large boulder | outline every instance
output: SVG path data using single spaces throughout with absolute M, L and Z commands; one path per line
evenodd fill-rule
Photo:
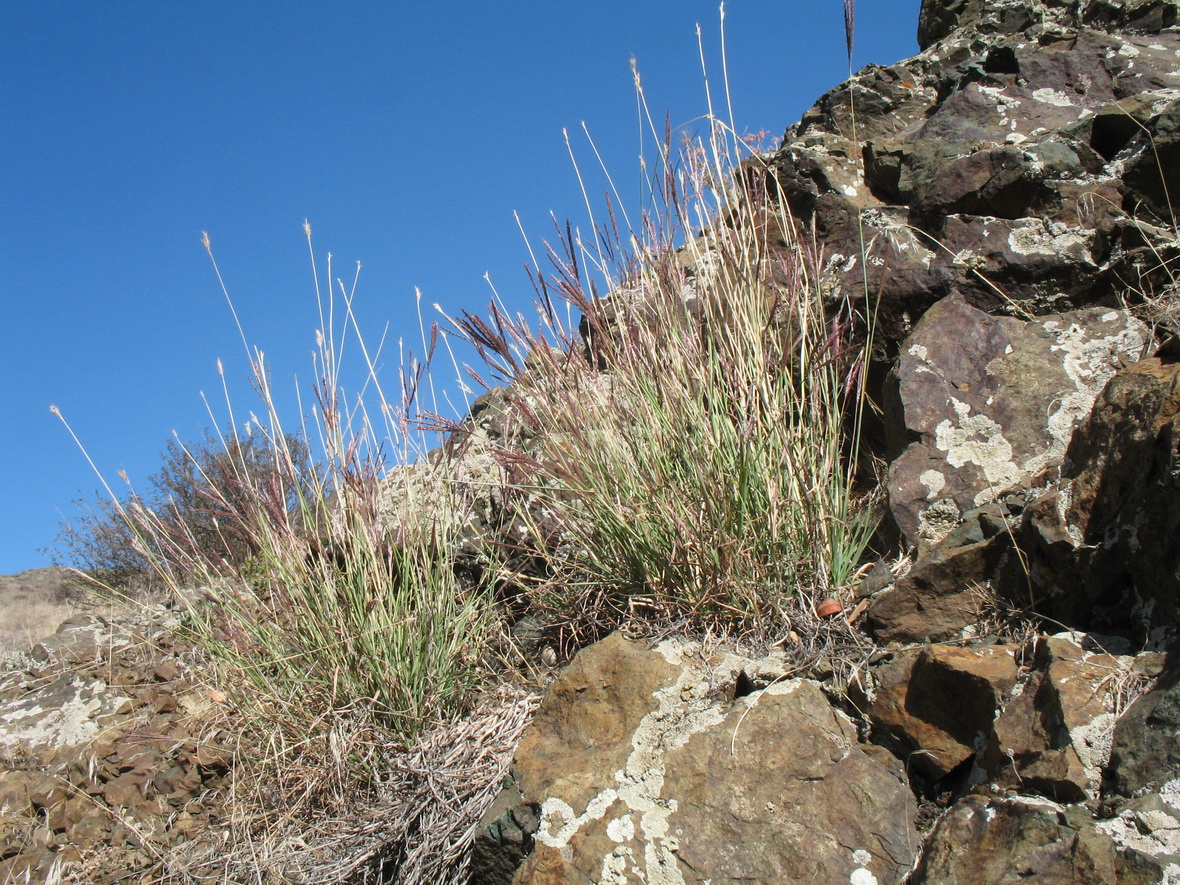
M 711 652 L 694 643 L 669 640 L 652 649 L 615 635 L 582 651 L 552 686 L 515 756 L 512 810 L 529 803 L 539 811 L 533 851 L 513 879 L 517 884 L 654 881 L 683 883 L 777 881 L 898 883 L 904 879 L 915 857 L 914 802 L 899 761 L 881 749 L 860 743 L 855 725 L 829 702 L 815 682 L 787 678 L 781 656 L 758 661 Z
M 894 395 L 885 404 L 893 419 L 890 434 L 897 444 L 914 439 L 891 464 L 888 487 L 891 512 L 907 542 L 927 548 L 941 540 L 960 520 L 963 513 L 991 502 L 1010 489 L 1061 465 L 1074 428 L 1088 416 L 1097 394 L 1120 366 L 1142 358 L 1151 338 L 1147 326 L 1120 310 L 1092 308 L 1028 321 L 985 314 L 956 294 L 939 302 L 925 314 L 902 347 L 895 372 Z

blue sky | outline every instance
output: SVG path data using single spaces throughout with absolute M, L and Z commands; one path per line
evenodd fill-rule
M 452 313 L 483 308 L 490 295 L 485 273 L 513 309 L 528 306 L 527 250 L 512 213 L 517 212 L 536 247 L 552 232 L 550 213 L 579 222 L 586 214 L 561 131 L 568 128 L 583 166 L 596 165 L 580 131 L 584 121 L 623 193 L 638 192 L 639 130 L 629 63 L 636 57 L 651 109 L 679 129 L 697 130 L 706 107 L 694 26 L 701 24 L 714 94 L 720 87 L 719 15 L 716 0 L 600 0 L 596 3 L 512 2 L 220 2 L 19 0 L 6 6 L 0 44 L 5 70 L 0 82 L 0 294 L 6 340 L 0 354 L 7 383 L 0 388 L 0 574 L 46 565 L 43 554 L 77 497 L 92 497 L 100 483 L 49 405 L 58 404 L 103 473 L 118 487 L 121 468 L 141 487 L 173 430 L 190 440 L 212 423 L 200 394 L 221 398 L 216 361 L 222 359 L 236 406 L 251 406 L 245 352 L 199 237 L 207 230 L 248 339 L 266 353 L 278 388 L 309 378 L 317 317 L 303 221 L 309 219 L 321 261 L 330 250 L 340 276 L 362 263 L 357 307 L 371 337 L 418 339 L 414 287 Z M 740 132 L 781 131 L 847 74 L 841 0 L 729 0 L 725 23 L 734 118 Z M 915 53 L 918 0 L 860 0 L 854 64 L 891 64 Z

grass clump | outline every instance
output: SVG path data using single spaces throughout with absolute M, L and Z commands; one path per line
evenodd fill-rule
M 170 493 L 149 507 L 137 496 L 110 499 L 134 551 L 174 595 L 188 605 L 193 638 L 210 654 L 221 690 L 288 744 L 298 744 L 338 710 L 359 708 L 407 746 L 426 728 L 459 710 L 476 680 L 490 622 L 487 601 L 479 580 L 459 580 L 453 554 L 461 514 L 446 488 L 447 465 L 409 467 L 426 442 L 414 423 L 417 367 L 404 381 L 401 400 L 388 402 L 352 311 L 352 295 L 341 283 L 323 293 L 316 281 L 323 326 L 317 334 L 315 403 L 297 431 L 285 432 L 262 353 L 249 350 L 252 379 L 263 406 L 239 426 L 227 393 L 231 430 L 195 450 L 176 444 L 160 487 Z M 341 388 L 340 355 L 347 341 L 364 355 L 366 388 L 375 392 L 380 428 L 374 426 L 363 399 L 348 400 Z M 403 483 L 402 506 L 382 512 L 390 481 Z M 399 469 L 387 473 L 384 452 L 400 446 Z M 430 509 L 416 505 L 423 496 L 431 499 Z
M 742 162 L 743 141 L 710 113 L 708 133 L 674 154 L 666 128 L 649 212 L 622 236 L 612 219 L 589 245 L 566 226 L 560 247 L 549 251 L 557 271 L 538 283 L 541 325 L 537 331 L 494 304 L 490 322 L 466 316 L 455 323 L 493 369 L 512 380 L 509 399 L 536 440 L 527 451 L 501 452 L 518 478 L 516 514 L 530 527 L 530 543 L 543 550 L 551 570 L 527 591 L 534 602 L 555 611 L 576 632 L 592 635 L 636 617 L 765 634 L 788 620 L 787 611 L 850 585 L 878 521 L 874 506 L 857 495 L 855 477 L 864 352 L 851 344 L 854 325 L 862 335 L 866 320 L 848 305 L 827 303 L 812 281 L 813 260 L 799 240 L 786 209 L 768 198 L 759 157 Z M 611 293 L 600 299 L 590 276 L 604 278 Z M 582 313 L 580 335 L 562 317 Z

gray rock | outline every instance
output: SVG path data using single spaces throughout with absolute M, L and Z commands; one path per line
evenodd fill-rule
M 1028 321 L 987 315 L 956 295 L 937 303 L 923 317 L 901 349 L 887 412 L 893 419 L 887 431 L 894 440 L 916 439 L 891 464 L 888 487 L 891 512 L 907 541 L 924 549 L 939 541 L 957 524 L 960 514 L 991 502 L 1003 493 L 1061 465 L 1074 428 L 1088 416 L 1097 394 L 1120 366 L 1140 359 L 1151 337 L 1145 325 L 1120 310 L 1093 308 Z
M 1178 252 L 1174 236 L 1168 234 L 1167 194 L 1177 192 L 1173 113 L 1180 77 L 1175 61 L 1180 32 L 1165 29 L 1174 18 L 1176 3 L 930 2 L 922 5 L 922 54 L 889 68 L 870 66 L 826 95 L 787 134 L 772 162 L 771 182 L 825 250 L 822 287 L 858 299 L 867 290 L 877 318 L 877 344 L 898 343 L 928 307 L 954 290 L 988 312 L 1045 314 L 1111 301 L 1130 286 L 1144 292 L 1169 283 L 1164 264 Z
M 1180 669 L 1173 669 L 1163 676 L 1153 690 L 1134 701 L 1115 726 L 1105 786 L 1108 794 L 1129 798 L 1166 789 L 1173 801 L 1180 804 L 1180 688 Z
M 503 789 L 484 814 L 476 829 L 470 866 L 470 885 L 510 885 L 516 871 L 533 850 L 535 836 L 539 823 L 539 807 L 525 801 L 515 783 L 509 778 Z
M 1028 29 L 1035 25 L 1075 28 L 1084 24 L 1152 33 L 1176 24 L 1178 4 L 1173 0 L 1083 0 L 1073 3 L 1054 2 L 1049 0 L 926 0 L 921 7 L 918 29 L 918 43 L 924 49 L 947 37 L 957 28 L 969 28 L 972 34 L 1012 34 Z

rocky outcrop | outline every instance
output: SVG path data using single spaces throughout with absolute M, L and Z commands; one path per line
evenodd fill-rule
M 824 251 L 821 291 L 861 298 L 877 321 L 877 354 L 892 375 L 883 396 L 890 515 L 913 561 L 877 565 L 857 591 L 865 626 L 884 648 L 849 686 L 835 686 L 820 666 L 786 674 L 775 657 L 756 661 L 668 644 L 643 649 L 617 636 L 582 652 L 555 683 L 517 754 L 511 782 L 482 826 L 479 882 L 787 881 L 1137 883 L 1173 881 L 1180 873 L 1180 791 L 1176 774 L 1174 674 L 1136 701 L 1162 672 L 1179 605 L 1176 364 L 1128 305 L 1175 298 L 1171 266 L 1180 255 L 1168 194 L 1180 192 L 1171 158 L 1180 109 L 1180 33 L 1175 2 L 927 2 L 920 22 L 921 55 L 889 68 L 870 66 L 826 95 L 792 128 L 769 165 L 769 184 Z M 874 809 L 892 802 L 893 828 Z
M 828 286 L 857 298 L 868 292 L 878 319 L 878 340 L 899 344 L 928 307 L 955 291 L 986 312 L 1041 314 L 1111 301 L 1128 290 L 1156 291 L 1171 282 L 1166 263 L 1178 254 L 1166 193 L 1180 193 L 1173 161 L 1180 84 L 1174 2 L 950 2 L 930 0 L 922 5 L 921 55 L 889 67 L 870 66 L 828 93 L 786 135 L 771 163 L 772 182 L 825 247 Z
M 1037 637 L 1022 645 L 961 646 L 937 645 L 906 651 L 871 669 L 861 687 L 850 692 L 852 718 L 833 705 L 821 683 L 787 673 L 781 652 L 756 661 L 684 640 L 668 640 L 650 647 L 615 635 L 582 651 L 556 680 L 518 746 L 510 780 L 480 826 L 472 882 L 487 885 L 577 882 L 775 882 L 1002 882 L 1015 875 L 1051 882 L 1148 882 L 1171 862 L 1180 813 L 1175 764 L 1175 678 L 1120 713 L 1162 669 L 1163 657 L 1150 651 L 1133 657 L 1105 650 L 1118 639 L 1071 634 Z M 924 843 L 917 829 L 917 798 L 940 795 L 945 807 Z
M 1009 568 L 1014 552 L 1013 533 L 1022 498 L 1018 495 L 972 511 L 935 547 L 918 558 L 904 575 L 880 588 L 867 587 L 860 591 L 869 596 L 867 625 L 880 642 L 934 642 L 968 637 L 996 605 L 996 596 L 990 589 L 992 580 Z

